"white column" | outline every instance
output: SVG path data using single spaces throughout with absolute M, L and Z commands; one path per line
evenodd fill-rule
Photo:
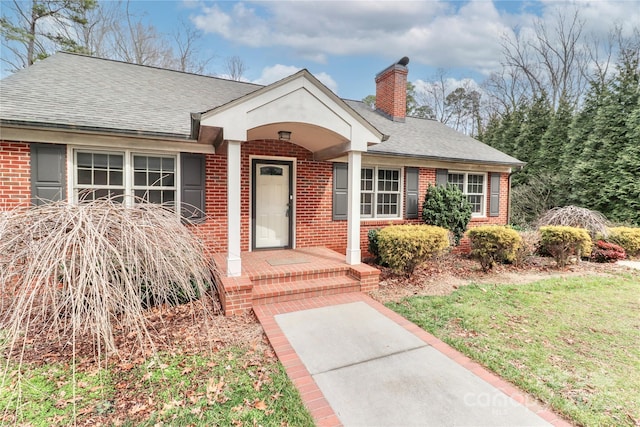
M 348 205 L 347 236 L 346 263 L 351 265 L 360 264 L 361 260 L 360 239 L 360 202 L 361 180 L 361 152 L 357 151 L 349 151 L 348 156 Z
M 227 154 L 227 201 L 228 229 L 227 242 L 228 246 L 227 263 L 227 276 L 230 277 L 240 276 L 242 271 L 241 266 L 241 171 L 241 141 L 228 141 Z

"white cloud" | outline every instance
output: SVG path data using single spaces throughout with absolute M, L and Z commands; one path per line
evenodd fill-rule
M 268 85 L 287 77 L 301 70 L 299 67 L 279 64 L 277 64 L 272 66 L 266 67 L 262 70 L 260 77 L 254 80 L 253 83 L 265 85 Z M 312 73 L 316 78 L 335 93 L 337 93 L 338 86 L 335 80 L 328 74 L 324 72 Z
M 297 57 L 326 64 L 328 56 L 375 55 L 388 59 L 394 59 L 406 55 L 414 62 L 436 67 L 467 67 L 486 74 L 500 68 L 502 35 L 512 35 L 515 27 L 525 33 L 531 31 L 536 15 L 531 11 L 536 11 L 543 20 L 551 20 L 557 8 L 565 9 L 579 7 L 586 31 L 604 34 L 619 22 L 630 28 L 634 22 L 640 22 L 640 10 L 635 2 L 626 0 L 594 0 L 570 1 L 544 0 L 537 2 L 522 2 L 519 8 L 510 7 L 510 12 L 496 8 L 496 3 L 484 0 L 472 0 L 465 3 L 435 0 L 431 1 L 349 1 L 249 2 L 235 3 L 232 7 L 204 6 L 192 19 L 196 26 L 203 31 L 219 35 L 238 44 L 253 47 L 286 47 Z

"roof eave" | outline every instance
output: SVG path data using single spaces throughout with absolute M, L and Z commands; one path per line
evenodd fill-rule
M 29 129 L 52 130 L 59 130 L 87 132 L 102 134 L 134 136 L 172 140 L 178 140 L 182 142 L 186 141 L 196 142 L 189 135 L 183 134 L 156 132 L 128 129 L 123 129 L 89 126 L 80 126 L 76 125 L 31 121 L 16 120 L 8 119 L 0 119 L 0 127 L 17 127 Z
M 521 168 L 527 164 L 524 162 L 508 162 L 484 160 L 458 158 L 450 157 L 432 156 L 412 154 L 399 153 L 379 151 L 375 150 L 376 151 L 369 151 L 368 154 L 375 155 L 410 158 L 449 162 L 458 163 L 465 163 L 489 165 L 503 166 L 516 167 Z

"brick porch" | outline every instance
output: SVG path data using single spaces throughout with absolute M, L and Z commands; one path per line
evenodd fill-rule
M 276 250 L 245 252 L 241 254 L 242 264 L 242 275 L 238 277 L 227 277 L 223 274 L 219 283 L 220 299 L 225 315 L 234 315 L 253 308 L 255 306 L 351 292 L 369 292 L 378 288 L 380 271 L 366 264 L 350 265 L 346 264 L 344 255 L 323 247 L 312 247 L 292 250 Z M 215 259 L 220 268 L 226 265 L 225 254 L 218 254 Z

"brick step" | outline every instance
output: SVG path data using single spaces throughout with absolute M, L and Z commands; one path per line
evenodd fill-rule
M 254 286 L 272 285 L 273 284 L 304 281 L 308 280 L 327 279 L 338 277 L 344 277 L 350 274 L 351 270 L 348 266 L 344 266 L 310 270 L 279 272 L 268 273 L 257 275 L 251 275 L 250 280 Z
M 265 284 L 254 286 L 252 294 L 252 303 L 254 306 L 296 300 L 321 296 L 361 291 L 360 281 L 344 275 L 338 276 L 283 282 L 271 284 Z

